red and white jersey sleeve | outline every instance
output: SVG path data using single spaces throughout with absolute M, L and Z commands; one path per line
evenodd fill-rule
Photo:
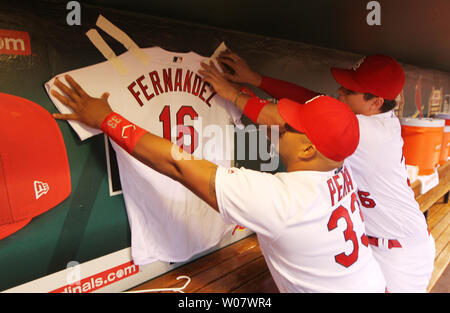
M 271 174 L 245 169 L 219 167 L 216 176 L 216 190 L 218 205 L 224 220 L 244 226 L 256 232 L 261 249 L 275 282 L 281 292 L 385 292 L 385 281 L 380 269 L 373 256 L 365 235 L 364 225 L 356 196 L 356 185 L 352 180 L 350 170 L 346 167 L 340 172 L 325 172 L 305 171 Z
M 403 145 L 400 122 L 393 111 L 371 116 L 357 115 L 360 128 L 360 142 L 354 154 L 347 159 L 348 163 L 351 168 L 359 190 L 358 193 L 366 224 L 367 234 L 376 237 L 395 239 L 416 237 L 428 238 L 426 221 L 415 199 L 413 191 L 410 187 L 402 149 Z
M 109 60 L 98 64 L 68 72 L 90 96 L 99 97 L 105 92 L 110 92 L 109 102 L 113 110 L 148 131 L 183 146 L 184 150 L 199 158 L 203 158 L 225 167 L 231 167 L 233 157 L 234 139 L 233 124 L 239 125 L 241 112 L 234 104 L 219 97 L 209 85 L 203 81 L 197 73 L 201 62 L 208 59 L 193 52 L 185 53 L 170 52 L 158 47 L 140 49 L 148 55 L 150 62 L 146 65 L 140 62 L 133 53 L 129 51 L 117 57 L 126 70 L 122 76 Z M 112 142 L 117 158 L 123 194 L 131 231 L 131 250 L 133 259 L 136 264 L 145 264 L 157 260 L 169 262 L 181 262 L 218 244 L 226 233 L 233 230 L 234 225 L 224 223 L 220 215 L 194 194 L 181 184 L 153 170 L 131 156 L 116 144 Z M 69 122 L 82 140 L 99 133 L 75 122 Z M 50 98 L 61 112 L 69 112 L 60 102 L 49 93 Z M 45 84 L 48 92 L 54 87 L 54 78 Z

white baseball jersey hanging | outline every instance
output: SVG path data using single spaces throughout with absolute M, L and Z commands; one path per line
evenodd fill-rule
M 197 72 L 201 62 L 209 59 L 193 52 L 183 53 L 170 52 L 158 47 L 140 48 L 123 32 L 100 15 L 96 25 L 121 43 L 129 50 L 118 56 L 108 47 L 96 30 L 92 29 L 86 34 L 89 38 L 108 60 L 104 62 L 58 75 L 63 82 L 64 74 L 70 74 L 90 96 L 99 97 L 106 91 L 110 92 L 109 102 L 113 110 L 148 131 L 177 143 L 194 156 L 204 158 L 224 167 L 230 167 L 233 154 L 234 138 L 230 124 L 240 124 L 241 112 L 230 102 L 218 96 L 207 83 L 203 82 Z M 112 141 L 112 145 L 116 152 L 125 203 L 131 230 L 131 248 L 133 261 L 139 265 L 147 264 L 156 260 L 171 262 L 181 262 L 218 244 L 225 234 L 232 231 L 236 225 L 224 223 L 219 214 L 181 184 L 153 170 L 131 156 Z M 101 132 L 74 121 L 68 121 L 82 141 Z M 50 98 L 61 113 L 72 112 L 51 95 L 50 89 L 54 87 L 54 77 L 45 84 Z M 212 130 L 206 131 L 206 126 L 211 126 Z

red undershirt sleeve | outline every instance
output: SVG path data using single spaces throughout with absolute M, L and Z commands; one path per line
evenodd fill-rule
M 287 98 L 296 102 L 300 103 L 304 103 L 308 100 L 320 94 L 310 90 L 292 83 L 291 83 L 262 75 L 261 85 L 258 87 L 267 93 L 271 96 L 276 99 Z

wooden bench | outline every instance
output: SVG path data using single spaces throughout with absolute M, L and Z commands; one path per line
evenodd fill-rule
M 191 282 L 182 291 L 186 293 L 219 292 L 227 293 L 240 292 L 274 293 L 278 292 L 277 288 L 274 283 L 261 252 L 256 235 L 252 235 L 224 248 L 182 266 L 137 287 L 131 290 L 134 291 L 149 289 L 174 288 L 181 288 L 187 281 L 183 279 L 177 281 L 177 277 L 185 275 L 191 278 Z
M 271 276 L 260 250 L 257 238 L 254 234 L 242 240 L 182 266 L 132 289 L 132 291 L 167 288 L 181 288 L 187 281 L 183 279 L 177 280 L 179 276 L 186 275 L 192 279 L 183 291 L 187 293 L 217 292 L 228 293 L 277 293 L 278 290 Z M 436 257 L 435 266 L 428 290 L 432 289 L 447 267 L 450 259 L 449 246 L 450 231 L 449 227 L 450 221 L 450 205 L 444 201 L 444 196 L 449 193 L 450 181 L 450 161 L 438 169 L 440 181 L 438 185 L 423 195 L 420 194 L 420 182 L 416 181 L 411 185 L 423 212 L 428 216 L 427 221 L 431 232 L 436 241 Z
M 434 288 L 441 277 L 447 270 L 450 259 L 450 244 L 449 246 L 450 238 L 450 204 L 445 201 L 443 196 L 439 201 L 430 208 L 428 212 L 428 216 L 427 220 L 430 231 L 435 240 L 436 252 L 434 268 L 428 289 L 429 293 Z M 450 292 L 450 286 L 447 286 L 447 292 Z
M 439 182 L 438 186 L 435 187 L 424 194 L 420 194 L 421 187 L 420 185 L 420 181 L 416 181 L 411 184 L 411 186 L 415 193 L 416 199 L 420 206 L 421 210 L 427 218 L 427 222 L 431 233 L 435 239 L 436 247 L 436 251 L 435 264 L 434 268 L 428 289 L 429 293 L 433 289 L 439 279 L 445 272 L 450 262 L 450 226 L 450 205 L 448 202 L 450 186 L 450 160 L 445 164 L 438 168 Z
M 442 166 L 438 167 L 439 182 L 438 186 L 435 187 L 424 194 L 420 194 L 421 186 L 421 181 L 417 180 L 411 184 L 411 188 L 412 188 L 415 194 L 416 199 L 420 206 L 422 212 L 426 213 L 431 206 L 437 202 L 443 195 L 446 199 L 446 203 L 448 200 L 448 195 L 450 188 L 450 161 L 449 161 Z

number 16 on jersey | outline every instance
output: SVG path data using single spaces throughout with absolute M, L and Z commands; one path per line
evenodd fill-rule
M 176 113 L 176 126 L 177 131 L 176 140 L 177 145 L 181 147 L 185 151 L 191 154 L 195 151 L 198 146 L 198 139 L 199 135 L 197 131 L 193 126 L 186 126 L 184 120 L 187 115 L 193 120 L 199 118 L 197 113 L 192 106 L 182 106 Z M 163 109 L 159 116 L 159 121 L 163 123 L 163 138 L 171 141 L 172 136 L 171 117 L 171 106 L 166 105 Z M 185 144 L 185 139 L 184 141 L 186 135 L 189 135 L 191 140 L 190 144 Z

